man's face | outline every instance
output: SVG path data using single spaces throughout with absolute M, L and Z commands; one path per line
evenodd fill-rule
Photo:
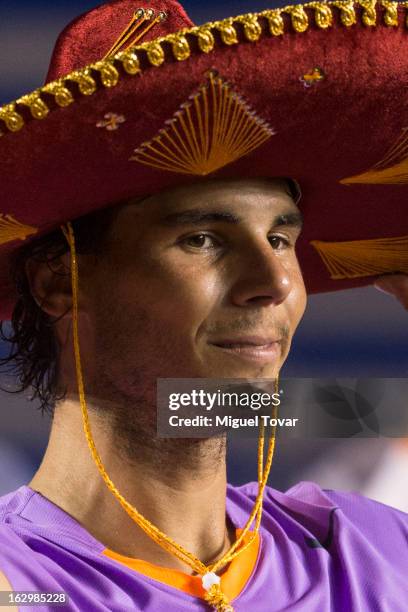
M 306 294 L 295 251 L 295 244 L 300 231 L 300 213 L 288 192 L 286 182 L 279 180 L 249 180 L 217 181 L 213 180 L 162 193 L 139 203 L 126 205 L 119 212 L 113 227 L 106 257 L 81 287 L 86 300 L 86 324 L 81 326 L 89 340 L 86 360 L 93 363 L 94 379 L 130 398 L 139 396 L 141 389 L 155 384 L 157 378 L 248 378 L 276 376 L 288 353 L 292 337 L 305 309 Z

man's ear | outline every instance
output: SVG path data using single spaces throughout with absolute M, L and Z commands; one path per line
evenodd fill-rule
M 46 314 L 57 318 L 62 316 L 72 308 L 71 262 L 70 253 L 66 253 L 56 258 L 52 258 L 39 261 L 34 258 L 28 259 L 25 265 L 25 270 L 33 299 L 35 300 L 37 304 Z

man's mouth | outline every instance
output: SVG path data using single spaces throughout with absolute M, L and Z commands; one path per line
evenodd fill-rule
M 210 344 L 228 354 L 252 361 L 265 362 L 274 362 L 279 358 L 281 351 L 281 346 L 282 338 L 261 336 L 244 336 L 246 337 L 218 339 L 210 342 Z

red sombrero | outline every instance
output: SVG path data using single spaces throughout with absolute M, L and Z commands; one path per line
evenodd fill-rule
M 408 72 L 407 3 L 359 1 L 310 2 L 195 26 L 174 0 L 153 0 L 143 9 L 133 0 L 117 0 L 94 9 L 71 23 L 59 36 L 45 86 L 0 109 L 0 280 L 1 318 L 9 318 L 15 297 L 9 277 L 9 255 L 26 240 L 48 232 L 64 222 L 129 197 L 143 196 L 208 175 L 224 177 L 293 177 L 301 186 L 305 227 L 298 250 L 308 292 L 328 291 L 367 284 L 375 274 L 408 270 L 408 215 L 406 209 L 408 173 L 408 112 L 406 106 L 406 76 Z

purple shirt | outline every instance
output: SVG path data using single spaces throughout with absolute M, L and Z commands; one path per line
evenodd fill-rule
M 240 592 L 231 602 L 237 612 L 257 611 L 262 612 L 288 611 L 293 612 L 406 612 L 408 605 L 408 514 L 368 499 L 356 493 L 324 490 L 312 482 L 302 482 L 284 493 L 267 487 L 258 549 L 253 560 L 253 566 Z M 188 611 L 207 611 L 211 608 L 198 597 L 144 574 L 106 555 L 107 549 L 67 513 L 27 486 L 23 486 L 0 499 L 0 566 L 15 591 L 67 592 L 71 601 L 65 609 L 81 612 L 141 610 L 152 612 Z M 257 482 L 238 487 L 227 486 L 227 514 L 237 529 L 244 526 L 256 498 Z M 51 609 L 45 606 L 26 606 L 20 610 L 38 612 Z

